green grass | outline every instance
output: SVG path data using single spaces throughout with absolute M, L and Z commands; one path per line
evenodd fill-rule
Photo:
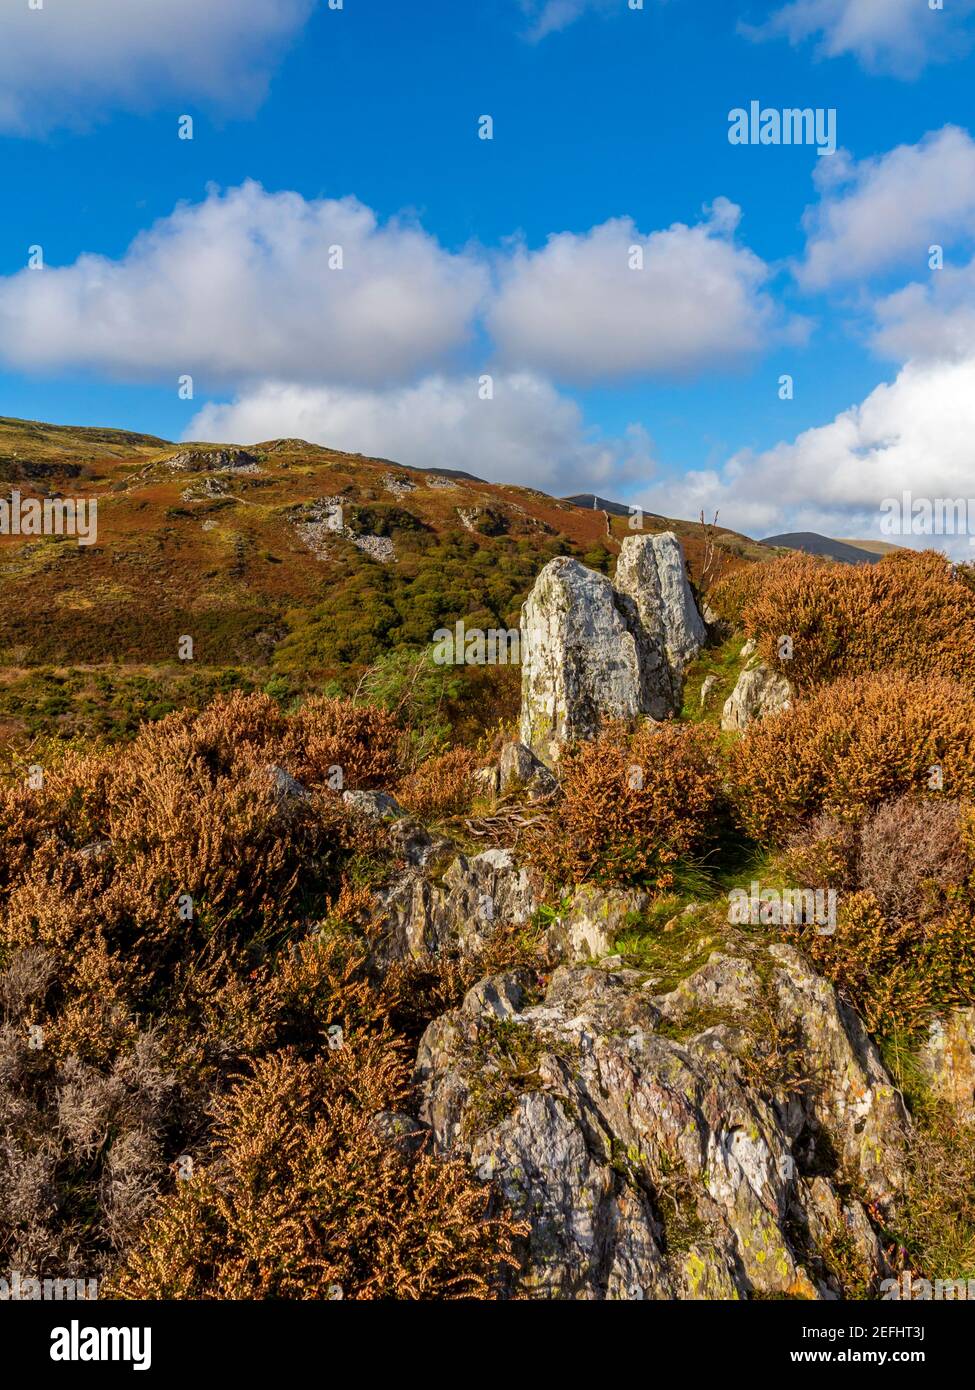
M 722 903 L 696 904 L 694 912 L 684 912 L 691 905 L 681 895 L 665 895 L 654 901 L 649 909 L 616 937 L 615 949 L 627 967 L 645 971 L 657 977 L 656 992 L 666 993 L 673 989 L 685 978 L 706 963 L 713 951 L 720 949 L 726 927 Z
M 688 670 L 685 679 L 682 718 L 690 722 L 698 723 L 719 724 L 723 705 L 732 692 L 742 666 L 740 652 L 745 640 L 744 634 L 736 633 L 719 646 L 705 648 Z M 712 692 L 706 709 L 701 709 L 700 694 L 704 681 L 710 675 L 717 676 L 718 684 Z

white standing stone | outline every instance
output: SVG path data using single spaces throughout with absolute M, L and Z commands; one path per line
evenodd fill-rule
M 641 678 L 636 639 L 629 629 L 609 579 L 568 557 L 557 557 L 544 567 L 523 607 L 521 620 L 522 692 L 520 739 L 547 763 L 556 759 L 563 743 L 595 737 L 601 718 L 630 720 L 641 712 Z
M 707 631 L 696 605 L 687 576 L 684 554 L 680 542 L 673 532 L 659 534 L 630 536 L 623 541 L 614 582 L 619 593 L 632 599 L 636 606 L 640 624 L 651 647 L 663 650 L 670 673 L 675 702 L 679 702 L 679 692 L 685 670 L 706 643 Z
M 521 740 L 545 761 L 551 763 L 565 742 L 595 737 L 602 719 L 667 718 L 680 709 L 684 671 L 708 637 L 688 583 L 683 552 L 675 534 L 629 537 L 623 542 L 614 583 L 565 556 L 550 562 L 540 575 L 522 611 L 522 685 Z

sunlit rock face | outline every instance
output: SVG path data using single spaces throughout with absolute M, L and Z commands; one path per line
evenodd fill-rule
M 671 532 L 655 536 L 628 537 L 623 543 L 614 583 L 566 556 L 551 561 L 541 573 L 522 610 L 522 701 L 520 734 L 522 742 L 550 764 L 566 742 L 594 737 L 605 719 L 665 718 L 679 710 L 684 670 L 706 641 L 706 631 L 690 591 L 681 544 Z

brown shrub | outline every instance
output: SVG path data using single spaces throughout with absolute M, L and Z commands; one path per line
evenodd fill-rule
M 720 620 L 734 628 L 742 627 L 744 620 L 744 612 L 756 599 L 766 584 L 775 582 L 776 568 L 782 565 L 783 561 L 779 559 L 741 566 L 723 575 L 708 591 L 707 600 L 710 607 Z
M 971 813 L 957 801 L 905 795 L 867 812 L 856 825 L 841 821 L 834 815 L 821 813 L 789 838 L 782 864 L 789 875 L 799 882 L 872 893 L 885 916 L 898 920 L 931 918 L 961 899 L 973 865 L 965 851 L 962 831 Z
M 871 1035 L 880 1036 L 915 1032 L 930 1013 L 936 1001 L 936 990 L 924 967 L 922 946 L 913 923 L 893 923 L 885 917 L 872 894 L 856 893 L 842 898 L 835 933 L 824 936 L 804 925 L 789 926 L 787 933 L 802 947 L 818 971 L 827 977 L 861 1014 Z
M 860 888 L 873 893 L 887 916 L 898 919 L 931 917 L 943 907 L 945 893 L 962 888 L 971 871 L 962 846 L 959 803 L 955 801 L 903 797 L 868 812 L 859 828 L 859 850 L 857 860 L 857 881 Z
M 435 955 L 393 963 L 383 980 L 390 1002 L 390 1017 L 398 1032 L 411 1039 L 417 1039 L 432 1020 L 459 1006 L 470 989 L 483 979 L 505 972 L 516 972 L 523 989 L 532 993 L 546 974 L 559 962 L 543 926 L 498 924 L 480 948 L 462 953 L 458 951 L 440 951 Z
M 857 886 L 856 861 L 858 844 L 856 828 L 837 819 L 834 815 L 819 813 L 807 824 L 802 826 L 789 837 L 783 859 L 783 867 L 789 877 L 800 884 L 827 886 L 839 889 L 852 889 Z
M 202 761 L 214 775 L 232 770 L 241 758 L 257 749 L 269 756 L 280 750 L 291 726 L 276 701 L 262 693 L 232 692 L 199 711 L 176 711 L 158 722 L 143 725 L 134 743 L 149 761 L 155 757 L 165 764 L 185 758 Z
M 436 820 L 463 812 L 469 808 L 473 793 L 472 776 L 478 762 L 472 750 L 462 747 L 457 747 L 428 759 L 396 786 L 396 796 L 405 808 L 422 820 Z
M 256 1064 L 252 1077 L 236 1086 L 216 1106 L 213 1156 L 167 1198 L 108 1292 L 127 1298 L 329 1298 L 362 1299 L 448 1299 L 492 1296 L 505 1264 L 513 1265 L 512 1242 L 519 1229 L 507 1218 L 489 1216 L 490 1190 L 475 1182 L 462 1162 L 437 1160 L 428 1153 L 384 1137 L 373 1116 L 401 1105 L 407 1080 L 403 1062 L 388 1038 L 376 1037 L 307 1061 L 284 1052 Z
M 592 878 L 598 882 L 666 887 L 671 883 L 674 864 L 704 846 L 720 795 L 714 732 L 696 724 L 643 725 L 631 739 L 621 725 L 609 725 L 599 738 L 564 751 L 559 768 L 562 795 L 542 824 L 528 833 L 526 842 L 533 861 L 553 884 Z
M 731 762 L 735 796 L 745 826 L 756 839 L 781 843 L 803 822 L 824 811 L 844 821 L 853 822 L 869 808 L 907 792 L 928 793 L 932 767 L 941 767 L 945 798 L 975 796 L 975 697 L 953 682 L 937 677 L 925 679 L 895 672 L 832 683 L 792 709 L 751 726 L 733 750 Z
M 751 586 L 751 595 L 743 595 L 742 620 L 748 632 L 756 637 L 762 657 L 785 674 L 801 693 L 837 678 L 890 669 L 920 676 L 939 674 L 975 689 L 975 594 L 948 560 L 940 553 L 906 551 L 889 555 L 874 565 L 827 564 L 800 554 L 752 568 L 757 572 L 738 586 Z M 777 641 L 783 634 L 793 638 L 792 659 L 780 661 Z
M 47 840 L 54 840 L 66 849 L 81 848 L 99 837 L 105 818 L 114 763 L 110 757 L 94 754 L 83 755 L 77 749 L 70 747 L 37 755 L 44 774 L 40 787 L 30 785 L 26 768 L 19 768 L 16 776 L 0 780 L 0 894 L 26 871 L 37 848 Z
M 841 896 L 835 933 L 824 936 L 804 925 L 788 926 L 787 933 L 807 953 L 817 970 L 829 979 L 862 1016 L 870 1033 L 879 1038 L 920 1038 L 934 1012 L 960 1004 L 969 1004 L 975 996 L 975 907 L 970 901 L 949 907 L 939 915 L 923 921 L 887 917 L 872 892 L 860 891 Z
M 395 780 L 400 766 L 400 751 L 403 735 L 393 714 L 381 707 L 357 704 L 351 700 L 323 696 L 307 701 L 289 721 L 291 737 L 296 750 L 297 766 L 296 775 L 313 787 L 330 786 L 330 769 L 341 767 L 344 787 L 360 789 L 385 786 Z
M 182 1185 L 166 1209 L 175 1221 L 145 1250 L 144 1278 L 170 1248 L 176 1261 L 195 1249 L 203 1262 L 196 1271 L 171 1267 L 160 1285 L 259 1296 L 265 1288 L 320 1291 L 321 1251 L 334 1242 L 340 1275 L 367 1297 L 373 1287 L 475 1291 L 491 1225 L 479 1224 L 486 1193 L 452 1165 L 390 1157 L 365 1123 L 372 1111 L 402 1096 L 402 1061 L 382 1030 L 397 1005 L 396 986 L 376 982 L 363 936 L 365 896 L 360 877 L 387 847 L 380 831 L 349 815 L 329 787 L 306 793 L 273 774 L 276 766 L 315 785 L 318 771 L 336 757 L 366 780 L 392 765 L 392 732 L 386 718 L 333 701 L 328 747 L 313 733 L 311 756 L 302 741 L 302 721 L 285 718 L 265 696 L 233 696 L 196 715 L 174 713 L 107 758 L 66 755 L 37 788 L 7 787 L 0 796 L 0 822 L 7 832 L 0 896 L 0 1257 L 31 1272 L 102 1274 L 131 1246 L 180 1152 L 215 1158 L 213 1172 L 237 1171 L 237 1205 L 205 1166 L 200 1188 Z M 277 1094 L 272 1083 L 283 1049 L 291 1060 L 293 1142 L 277 1169 L 265 1149 L 226 1153 L 238 1116 L 220 1105 L 244 1073 L 252 1130 Z M 269 1256 L 250 1267 L 244 1254 L 254 1189 L 246 1185 L 266 1159 L 265 1175 L 308 1205 L 283 1218 L 271 1190 L 259 1214 Z M 296 1230 L 313 1229 L 302 1259 L 274 1273 L 271 1264 Z M 220 1268 L 206 1265 L 210 1227 L 225 1220 Z M 335 1095 L 306 1058 L 325 1056 L 343 1082 Z M 315 1184 L 327 1152 L 334 1161 L 318 1211 Z M 329 1047 L 335 1027 L 352 1043 L 339 1064 Z M 376 1242 L 369 1253 L 356 1252 L 346 1230 Z M 222 1129 L 214 1139 L 209 1108 L 216 1097 Z M 200 1211 L 207 1228 L 191 1229 L 190 1214 Z M 382 1062 L 368 1040 L 382 1033 Z
M 8 1013 L 0 1028 L 0 1143 L 4 1157 L 0 1169 L 0 1267 L 68 1276 L 97 1277 L 138 1232 L 148 1213 L 165 1166 L 164 1137 L 176 1114 L 175 1080 L 162 1055 L 158 1035 L 147 1033 L 108 1069 L 96 1069 L 73 1055 L 60 1060 L 31 1029 L 32 1012 Z

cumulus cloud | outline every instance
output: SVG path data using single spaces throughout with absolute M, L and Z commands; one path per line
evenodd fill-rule
M 872 346 L 880 353 L 900 361 L 911 359 L 937 359 L 960 360 L 975 356 L 975 259 L 962 267 L 947 267 L 931 273 L 927 282 L 915 282 L 892 294 L 878 300 L 874 306 L 877 324 Z
M 400 220 L 381 225 L 372 211 L 354 198 L 308 201 L 295 193 L 270 193 L 251 182 L 223 194 L 213 189 L 202 204 L 184 205 L 137 238 L 119 261 L 84 254 L 69 267 L 26 270 L 0 280 L 0 357 L 21 368 L 85 367 L 131 378 L 202 372 L 211 380 L 237 381 L 278 376 L 298 381 L 325 380 L 372 383 L 411 376 L 465 341 L 487 274 L 472 257 L 449 254 L 417 226 Z
M 684 374 L 731 362 L 766 345 L 783 331 L 771 299 L 763 288 L 770 274 L 763 260 L 733 241 L 741 210 L 721 197 L 697 226 L 679 224 L 644 235 L 628 216 L 610 220 L 583 234 L 555 234 L 537 252 L 518 247 L 500 267 L 500 286 L 486 319 L 502 358 L 569 381 L 590 382 L 656 373 Z
M 917 498 L 975 497 L 971 452 L 975 429 L 975 356 L 958 362 L 908 363 L 892 383 L 879 385 L 863 402 L 842 412 L 829 424 L 808 430 L 762 453 L 739 452 L 721 470 L 695 471 L 654 493 L 654 510 L 690 517 L 719 508 L 722 523 L 758 537 L 795 529 L 814 530 L 837 536 L 881 537 L 881 503 L 908 490 Z M 966 540 L 952 547 L 972 555 Z
M 719 197 L 701 223 L 642 234 L 628 217 L 607 222 L 582 235 L 560 233 L 535 252 L 516 245 L 491 257 L 480 248 L 450 253 L 411 220 L 380 221 L 355 198 L 308 200 L 293 192 L 271 193 L 250 181 L 225 193 L 212 188 L 203 203 L 183 205 L 138 236 L 118 260 L 84 253 L 73 264 L 0 276 L 0 360 L 28 371 L 80 367 L 135 380 L 201 373 L 201 389 L 265 379 L 371 385 L 416 378 L 461 353 L 483 320 L 505 370 L 530 370 L 570 383 L 631 379 L 643 375 L 685 375 L 710 367 L 737 366 L 741 356 L 804 334 L 801 320 L 785 321 L 765 288 L 770 272 L 764 261 L 734 241 L 739 208 Z
M 943 10 L 931 10 L 925 0 L 791 0 L 760 26 L 740 26 L 749 36 L 761 39 L 784 37 L 795 46 L 811 38 L 817 39 L 820 55 L 830 57 L 853 55 L 866 69 L 907 78 L 915 76 L 929 63 L 946 61 L 967 51 L 971 45 L 971 33 L 968 22 L 975 8 L 975 0 L 949 0 Z
M 918 144 L 899 146 L 884 155 L 855 162 L 842 152 L 818 165 L 816 175 L 822 198 L 805 215 L 807 242 L 804 259 L 795 272 L 802 288 L 813 291 L 872 275 L 906 262 L 926 263 L 929 246 L 975 234 L 975 143 L 966 131 L 951 125 L 925 136 Z
M 278 437 L 299 437 L 340 449 L 394 460 L 420 467 L 459 468 L 491 481 L 516 483 L 556 494 L 582 490 L 591 491 L 646 475 L 650 468 L 650 444 L 641 428 L 632 428 L 623 439 L 599 439 L 586 429 L 579 406 L 535 374 L 517 373 L 493 378 L 493 399 L 483 399 L 479 379 L 433 375 L 413 385 L 382 391 L 334 386 L 304 387 L 282 382 L 265 382 L 228 403 L 206 405 L 191 422 L 186 438 L 247 443 Z
M 27 0 L 3 0 L 3 41 L 0 47 L 0 129 L 26 135 L 42 134 L 55 125 L 79 122 L 114 106 L 141 111 L 164 99 L 203 100 L 228 110 L 252 109 L 264 94 L 269 76 L 289 41 L 299 32 L 314 7 L 314 0 L 45 0 L 42 10 L 28 8 Z

